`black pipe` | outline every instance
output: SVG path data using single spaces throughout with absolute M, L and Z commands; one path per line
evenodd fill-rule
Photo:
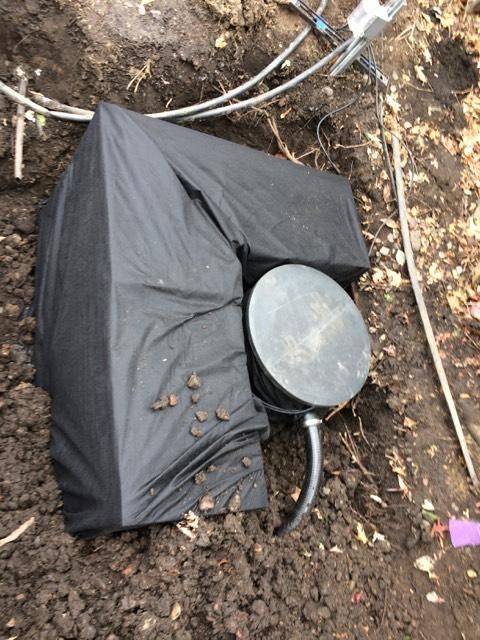
M 321 438 L 321 431 L 322 419 L 313 412 L 309 412 L 302 418 L 301 425 L 305 429 L 306 463 L 305 474 L 300 494 L 293 510 L 288 514 L 284 522 L 274 530 L 274 535 L 284 535 L 290 532 L 298 526 L 304 515 L 309 513 L 314 503 L 317 496 L 323 473 L 323 454 Z

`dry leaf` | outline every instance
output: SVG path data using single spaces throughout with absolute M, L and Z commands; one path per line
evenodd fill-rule
M 435 560 L 431 556 L 425 555 L 415 560 L 414 565 L 415 568 L 423 572 L 428 574 L 429 578 L 431 579 L 436 577 L 434 573 Z
M 182 611 L 181 605 L 177 602 L 173 605 L 170 615 L 170 619 L 173 621 L 177 620 L 180 616 Z
M 357 531 L 356 536 L 357 540 L 363 544 L 367 544 L 368 540 L 363 526 L 361 523 L 357 523 L 356 527 Z
M 425 75 L 424 71 L 424 67 L 420 65 L 416 65 L 415 68 L 415 74 L 418 80 L 423 84 L 428 84 L 428 81 L 426 76 Z
M 393 287 L 397 288 L 401 286 L 402 278 L 400 273 L 395 271 L 388 268 L 386 268 L 386 272 L 388 280 L 389 285 Z
M 403 426 L 405 426 L 407 428 L 412 429 L 416 426 L 417 422 L 414 420 L 406 416 L 404 419 Z
M 216 38 L 214 46 L 218 49 L 222 49 L 226 47 L 227 46 L 227 42 L 225 38 L 224 34 L 223 34 Z
M 298 501 L 301 491 L 300 487 L 296 486 L 292 493 L 291 492 L 290 496 L 296 503 Z
M 426 598 L 430 603 L 439 604 L 445 602 L 444 598 L 439 597 L 438 594 L 434 591 L 433 591 L 426 594 Z

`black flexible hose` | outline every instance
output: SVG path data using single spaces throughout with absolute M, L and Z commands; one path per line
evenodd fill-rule
M 306 458 L 306 463 L 305 474 L 299 498 L 293 509 L 287 516 L 285 520 L 274 532 L 275 535 L 284 535 L 290 532 L 297 527 L 302 519 L 311 509 L 317 496 L 322 477 L 323 467 L 323 453 L 321 439 L 321 432 L 320 428 L 322 421 L 315 413 L 311 412 L 305 415 L 302 419 L 302 425 L 305 430 Z

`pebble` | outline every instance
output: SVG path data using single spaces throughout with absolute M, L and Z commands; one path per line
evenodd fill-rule
M 222 421 L 228 421 L 230 420 L 230 416 L 229 412 L 223 407 L 221 406 L 216 409 L 216 418 Z
M 198 427 L 194 425 L 194 426 L 191 427 L 190 431 L 191 435 L 197 438 L 201 437 L 203 434 L 202 430 Z
M 151 405 L 151 409 L 155 411 L 162 410 L 167 407 L 169 406 L 169 396 L 163 395 L 165 396 L 162 396 Z
M 207 511 L 213 509 L 215 505 L 215 502 L 213 498 L 210 494 L 206 494 L 200 499 L 199 504 L 199 509 L 202 511 Z
M 208 420 L 208 412 L 206 411 L 197 411 L 195 414 L 196 419 L 200 422 L 202 423 Z
M 199 485 L 200 484 L 204 483 L 206 481 L 207 477 L 204 471 L 202 471 L 195 474 L 194 479 L 195 484 Z
M 200 388 L 201 384 L 201 378 L 194 372 L 193 372 L 188 379 L 186 384 L 188 388 L 192 389 L 196 389 Z
M 197 404 L 199 402 L 200 398 L 200 394 L 197 393 L 193 393 L 191 396 L 191 401 L 193 404 Z
M 229 511 L 233 513 L 237 512 L 240 508 L 241 504 L 241 499 L 240 495 L 236 492 L 230 499 L 228 503 L 228 507 Z
M 246 456 L 241 460 L 242 465 L 246 468 L 250 468 L 252 463 L 251 458 L 250 458 Z

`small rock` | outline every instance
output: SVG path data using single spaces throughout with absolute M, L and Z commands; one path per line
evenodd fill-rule
M 207 471 L 208 473 L 212 473 L 216 471 L 217 469 L 217 468 L 214 464 L 207 466 Z
M 325 619 L 329 619 L 331 616 L 331 612 L 329 608 L 325 606 L 323 606 L 318 608 L 318 614 L 320 618 Z
M 246 456 L 241 460 L 242 465 L 246 468 L 250 468 L 252 463 L 251 458 L 250 458 Z
M 200 394 L 198 393 L 193 393 L 191 396 L 191 401 L 193 404 L 197 404 L 199 402 L 200 398 Z
M 202 423 L 208 420 L 208 412 L 206 411 L 197 411 L 195 414 L 196 419 L 200 422 Z
M 200 499 L 199 504 L 199 509 L 202 511 L 208 511 L 214 508 L 215 504 L 215 502 L 213 498 L 210 494 L 206 494 Z
M 190 431 L 191 435 L 197 438 L 201 437 L 203 434 L 202 430 L 198 427 L 194 425 L 194 426 L 191 427 Z
M 188 388 L 192 389 L 196 389 L 200 388 L 201 384 L 201 378 L 194 372 L 193 372 L 188 379 L 186 384 Z
M 263 548 L 261 544 L 257 543 L 256 543 L 253 548 L 254 554 L 258 556 L 262 554 L 263 552 Z
M 264 601 L 259 599 L 260 600 L 255 600 L 252 604 L 252 611 L 257 615 L 261 617 L 265 617 L 267 614 L 268 608 L 265 602 Z
M 162 396 L 151 405 L 151 409 L 155 411 L 162 410 L 167 407 L 169 406 L 169 396 L 164 395 L 166 396 Z
M 202 471 L 195 474 L 194 481 L 196 485 L 202 484 L 206 481 L 207 477 L 205 472 L 203 471 Z
M 240 508 L 241 504 L 241 499 L 240 495 L 236 492 L 230 499 L 228 503 L 228 507 L 229 511 L 233 513 L 237 512 Z
M 216 409 L 216 416 L 218 420 L 223 421 L 228 421 L 230 420 L 230 416 L 229 412 L 223 407 L 221 406 Z
M 177 398 L 175 394 L 169 394 L 168 397 L 168 406 L 173 407 L 177 405 Z

